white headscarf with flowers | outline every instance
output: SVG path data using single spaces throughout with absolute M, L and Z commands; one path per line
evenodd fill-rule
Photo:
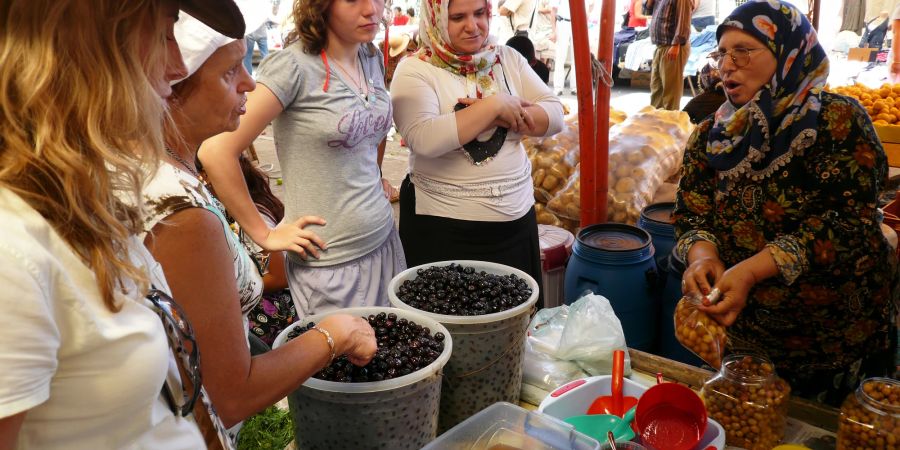
M 486 39 L 481 49 L 476 53 L 469 55 L 460 54 L 451 47 L 448 29 L 449 16 L 448 9 L 450 0 L 422 0 L 421 11 L 424 11 L 419 26 L 419 36 L 422 45 L 416 55 L 420 59 L 440 68 L 465 77 L 467 94 L 470 98 L 486 98 L 498 92 L 499 88 L 494 71 L 495 65 L 499 71 L 500 59 L 495 40 L 491 35 Z M 491 18 L 491 0 L 485 0 L 486 14 Z

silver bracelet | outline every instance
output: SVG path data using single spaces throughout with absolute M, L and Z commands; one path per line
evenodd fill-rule
M 311 329 L 319 332 L 325 337 L 328 344 L 330 348 L 331 354 L 329 362 L 326 367 L 331 365 L 335 358 L 335 346 L 333 338 L 327 330 L 314 325 Z

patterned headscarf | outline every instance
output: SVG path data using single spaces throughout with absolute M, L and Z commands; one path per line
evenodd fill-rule
M 734 10 L 717 29 L 717 40 L 730 28 L 737 28 L 752 35 L 775 55 L 777 66 L 774 77 L 746 104 L 738 108 L 728 101 L 715 113 L 715 122 L 710 132 L 707 151 L 711 166 L 718 171 L 720 177 L 734 179 L 743 175 L 756 180 L 768 177 L 790 161 L 792 157 L 814 144 L 817 137 L 817 120 L 821 108 L 820 95 L 829 74 L 829 64 L 825 51 L 818 42 L 817 35 L 807 19 L 796 7 L 778 0 L 751 0 Z
M 418 58 L 431 64 L 466 78 L 467 96 L 474 98 L 487 98 L 500 90 L 493 70 L 495 65 L 500 64 L 500 59 L 495 40 L 492 36 L 488 37 L 479 52 L 471 55 L 458 54 L 451 46 L 448 31 L 449 14 L 448 9 L 450 0 L 422 0 L 422 16 L 419 27 L 419 35 L 422 45 L 416 54 Z M 486 14 L 491 17 L 491 0 L 485 0 Z

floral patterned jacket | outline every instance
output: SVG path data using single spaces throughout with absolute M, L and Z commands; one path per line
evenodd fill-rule
M 674 215 L 679 256 L 685 258 L 690 245 L 701 239 L 715 244 L 723 262 L 728 268 L 768 247 L 776 261 L 780 275 L 755 285 L 737 322 L 728 329 L 730 351 L 748 350 L 768 355 L 792 385 L 818 372 L 827 373 L 852 367 L 871 354 L 887 354 L 892 350 L 889 335 L 895 305 L 896 259 L 881 231 L 877 201 L 887 179 L 887 158 L 866 112 L 854 99 L 823 92 L 816 144 L 796 155 L 773 175 L 756 182 L 745 177 L 735 180 L 722 179 L 708 164 L 706 146 L 712 118 L 700 123 L 687 146 Z

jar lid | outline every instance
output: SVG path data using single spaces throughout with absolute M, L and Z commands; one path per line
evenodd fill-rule
M 568 231 L 562 228 L 550 225 L 538 224 L 538 235 L 540 246 L 540 256 L 542 264 L 544 270 L 551 270 L 565 266 L 572 249 L 575 239 L 574 235 Z
M 596 249 L 611 252 L 629 252 L 649 246 L 651 241 L 650 236 L 647 232 L 636 227 L 624 224 L 614 223 L 604 223 L 590 226 L 582 230 L 578 235 L 578 241 L 587 246 Z
M 649 205 L 641 211 L 641 215 L 645 220 L 655 222 L 667 224 L 673 224 L 674 220 L 672 216 L 675 206 L 675 202 L 663 202 Z

